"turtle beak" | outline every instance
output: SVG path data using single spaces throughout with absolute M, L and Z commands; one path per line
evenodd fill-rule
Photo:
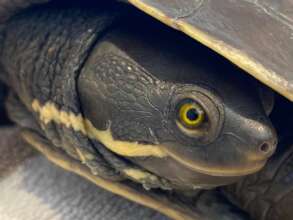
M 275 152 L 277 144 L 277 135 L 275 130 L 269 121 L 268 123 L 267 120 L 261 119 L 257 121 L 248 119 L 243 119 L 241 127 L 242 131 L 246 134 L 244 137 L 245 138 L 245 142 L 249 143 L 249 147 L 247 149 L 246 154 L 249 161 L 266 161 Z
M 219 138 L 209 145 L 196 147 L 188 146 L 177 146 L 171 143 L 167 144 L 165 150 L 169 157 L 194 171 L 208 175 L 215 176 L 242 176 L 254 173 L 260 170 L 266 163 L 269 158 L 275 151 L 277 143 L 277 136 L 275 130 L 271 124 L 270 121 L 265 118 L 257 120 L 251 119 L 237 115 L 235 115 L 234 124 L 235 127 L 223 131 Z

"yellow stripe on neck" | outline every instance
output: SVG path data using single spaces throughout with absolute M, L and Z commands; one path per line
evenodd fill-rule
M 123 172 L 128 176 L 132 178 L 137 181 L 139 181 L 148 180 L 148 179 L 152 181 L 158 181 L 158 180 L 157 176 L 154 175 L 148 172 L 143 171 L 143 170 L 132 168 L 127 168 L 129 169 L 124 169 Z
M 140 144 L 137 142 L 120 141 L 114 139 L 111 133 L 110 127 L 106 130 L 99 130 L 95 128 L 91 121 L 85 118 L 83 118 L 81 114 L 76 115 L 72 112 L 66 112 L 58 109 L 54 103 L 50 102 L 45 103 L 42 107 L 39 101 L 35 99 L 32 103 L 32 107 L 35 112 L 39 113 L 40 120 L 45 124 L 52 122 L 63 125 L 68 128 L 72 128 L 75 132 L 80 132 L 84 135 L 92 139 L 98 140 L 100 142 L 106 147 L 113 152 L 119 155 L 131 157 L 146 157 L 150 156 L 157 157 L 161 158 L 167 156 L 163 148 L 157 145 L 148 145 Z

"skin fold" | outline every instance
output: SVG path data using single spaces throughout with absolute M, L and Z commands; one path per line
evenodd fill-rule
M 238 181 L 247 175 L 259 171 L 274 152 L 277 142 L 276 133 L 264 109 L 263 103 L 270 103 L 260 99 L 256 85 L 238 69 L 188 38 L 172 31 L 139 13 L 134 12 L 126 6 L 113 4 L 98 9 L 76 8 L 36 7 L 18 15 L 4 25 L 1 34 L 3 42 L 0 47 L 1 78 L 11 89 L 7 106 L 11 119 L 21 126 L 33 130 L 50 142 L 52 146 L 61 149 L 69 156 L 85 164 L 93 174 L 114 181 L 129 179 L 142 185 L 147 189 L 157 188 L 182 191 L 201 188 L 208 189 Z M 191 129 L 180 122 L 178 112 L 186 100 L 200 106 L 206 116 L 202 125 Z M 222 198 L 217 194 L 203 198 Z M 139 27 L 135 21 L 139 21 L 145 25 Z M 217 204 L 229 203 L 224 200 Z M 17 114 L 12 110 L 17 108 Z
M 117 15 L 108 9 L 99 11 L 67 10 L 61 11 L 51 8 L 35 10 L 21 15 L 7 24 L 7 28 L 4 32 L 6 37 L 2 52 L 2 64 L 7 76 L 7 83 L 14 89 L 15 95 L 28 111 L 33 113 L 37 124 L 42 127 L 45 136 L 59 147 L 69 146 L 65 150 L 74 157 L 81 157 L 87 163 L 91 158 L 95 149 L 101 153 L 115 169 L 139 181 L 156 185 L 161 183 L 151 183 L 155 176 L 163 177 L 164 187 L 171 188 L 190 188 L 203 187 L 207 188 L 232 182 L 245 175 L 258 171 L 274 151 L 276 144 L 276 134 L 263 109 L 259 98 L 252 93 L 256 91 L 247 78 L 239 79 L 234 77 L 237 70 L 227 65 L 221 65 L 221 72 L 228 74 L 219 76 L 220 65 L 215 56 L 208 59 L 213 65 L 207 64 L 203 59 L 193 56 L 198 48 L 183 36 L 174 34 L 173 39 L 169 38 L 173 33 L 167 29 L 156 33 L 148 34 L 151 28 L 158 29 L 160 25 L 150 23 L 143 29 L 126 22 L 133 17 L 124 16 L 126 26 L 114 27 Z M 184 100 L 191 100 L 201 106 L 206 118 L 202 128 L 188 129 L 178 121 L 178 109 Z M 93 145 L 85 149 L 83 142 L 91 142 L 84 145 Z M 126 157 L 129 161 L 120 160 L 119 156 Z M 142 173 L 139 167 L 145 168 L 148 172 Z M 69 133 L 64 138 L 60 138 L 63 132 Z M 163 44 L 156 39 L 167 39 Z M 183 172 L 170 172 L 170 170 L 183 170 Z M 61 19 L 64 25 L 59 25 L 58 19 Z M 182 44 L 174 44 L 174 39 Z M 11 54 L 19 54 L 11 59 Z M 77 40 L 84 41 L 81 46 Z
M 12 16 L 18 12 L 35 4 L 42 4 L 48 2 L 48 0 L 2 0 L 0 3 L 0 23 L 2 23 L 9 19 Z

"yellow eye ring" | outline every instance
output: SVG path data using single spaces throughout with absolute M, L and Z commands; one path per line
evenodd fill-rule
M 179 107 L 179 118 L 181 123 L 185 126 L 190 128 L 194 128 L 200 126 L 204 120 L 205 118 L 205 113 L 201 106 L 195 103 L 186 103 Z

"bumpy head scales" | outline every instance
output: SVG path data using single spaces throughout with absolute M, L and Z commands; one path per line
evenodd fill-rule
M 62 11 L 48 9 L 21 16 L 8 25 L 1 59 L 7 73 L 10 85 L 28 112 L 32 112 L 40 130 L 35 129 L 56 146 L 65 150 L 69 155 L 91 167 L 94 173 L 115 175 L 130 178 L 149 187 L 175 188 L 186 189 L 201 187 L 207 188 L 230 183 L 245 175 L 259 171 L 274 151 L 276 144 L 276 134 L 264 110 L 256 89 L 251 81 L 245 77 L 237 78 L 241 73 L 235 68 L 189 39 L 149 20 L 143 21 L 147 25 L 138 27 L 133 21 L 140 19 L 140 15 L 128 18 L 119 23 L 119 28 L 114 26 L 116 15 L 108 11 L 82 11 L 76 10 Z M 13 56 L 17 54 L 25 54 L 30 50 L 30 56 Z
M 170 32 L 150 33 L 150 30 L 128 26 L 106 36 L 95 48 L 78 79 L 78 90 L 83 109 L 84 115 L 98 131 L 96 139 L 113 152 L 154 173 L 171 181 L 174 186 L 180 188 L 199 187 L 210 187 L 235 181 L 238 177 L 253 173 L 261 169 L 274 150 L 277 142 L 275 132 L 264 111 L 256 89 L 249 79 L 236 77 L 238 70 L 225 63 L 220 63 L 214 56 L 202 58 L 203 49 L 196 46 L 187 39 L 180 36 L 174 36 Z

